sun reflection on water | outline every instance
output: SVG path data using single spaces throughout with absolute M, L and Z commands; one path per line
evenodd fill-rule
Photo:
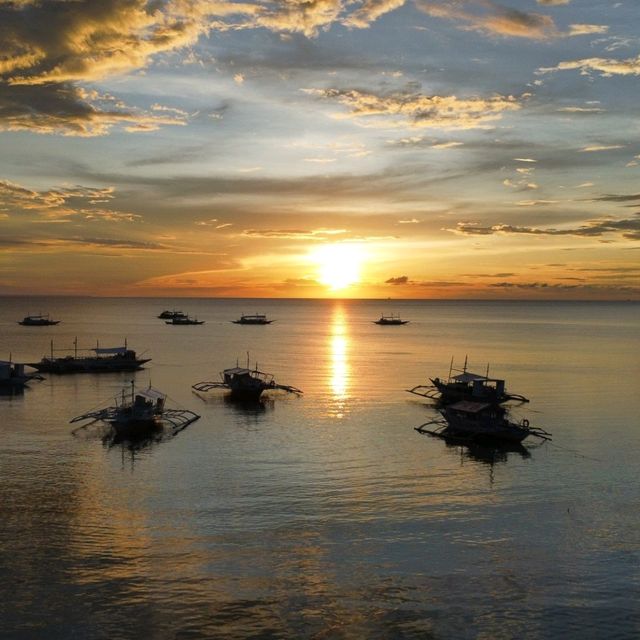
M 339 305 L 334 308 L 331 326 L 331 332 L 329 336 L 329 349 L 331 358 L 330 365 L 330 375 L 329 380 L 332 398 L 331 407 L 329 411 L 331 416 L 340 419 L 344 417 L 347 412 L 347 404 L 349 397 L 350 365 L 349 360 L 349 350 L 350 342 L 347 327 L 346 315 L 343 307 Z

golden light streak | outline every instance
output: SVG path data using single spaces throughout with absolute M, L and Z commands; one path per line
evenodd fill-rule
M 329 345 L 331 360 L 331 366 L 329 382 L 332 396 L 332 406 L 330 415 L 339 419 L 343 418 L 345 414 L 347 401 L 349 397 L 349 383 L 351 372 L 349 360 L 349 347 L 350 341 L 348 336 L 344 310 L 342 306 L 337 306 L 334 311 L 329 339 Z

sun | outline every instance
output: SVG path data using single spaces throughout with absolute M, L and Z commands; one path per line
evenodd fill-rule
M 365 257 L 363 248 L 359 245 L 347 243 L 323 245 L 313 252 L 312 259 L 318 266 L 318 280 L 333 291 L 344 289 L 360 281 L 360 272 Z

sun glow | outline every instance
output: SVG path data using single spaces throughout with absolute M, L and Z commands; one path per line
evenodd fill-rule
M 312 257 L 319 267 L 318 281 L 334 290 L 341 290 L 360 281 L 360 271 L 365 258 L 364 250 L 360 245 L 344 243 L 338 244 L 325 245 L 315 250 Z

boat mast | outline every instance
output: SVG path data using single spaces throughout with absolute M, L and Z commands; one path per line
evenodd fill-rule
M 74 339 L 74 357 L 77 358 L 77 335 Z
M 50 341 L 51 361 L 52 359 L 53 361 L 54 355 L 53 340 Z
M 448 381 L 452 380 L 451 379 L 451 375 L 453 368 L 453 364 L 454 358 L 452 355 L 450 366 L 448 377 Z

